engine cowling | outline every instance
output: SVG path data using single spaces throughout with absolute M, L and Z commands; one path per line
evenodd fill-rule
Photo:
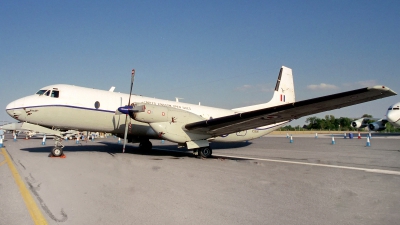
M 368 126 L 369 130 L 374 131 L 381 131 L 386 129 L 385 125 L 386 124 L 381 121 L 376 121 L 378 122 L 370 123 Z
M 364 118 L 363 120 L 363 118 L 356 120 L 351 123 L 351 124 L 353 128 L 359 128 L 357 129 L 362 128 L 368 127 L 367 126 L 368 124 L 363 123 Z
M 204 140 L 212 136 L 204 133 L 198 133 L 190 132 L 184 129 L 184 125 L 188 123 L 196 122 L 204 120 L 204 118 L 190 112 L 184 110 L 171 107 L 155 105 L 148 104 L 144 104 L 144 111 L 138 112 L 133 113 L 133 119 L 141 122 L 148 123 L 152 128 L 155 132 L 159 134 L 160 138 L 174 142 L 180 143 L 184 143 L 189 141 L 198 140 Z
M 204 120 L 204 118 L 190 112 L 184 110 L 171 107 L 155 105 L 148 104 L 144 104 L 143 111 L 141 112 L 137 112 L 133 113 L 133 119 L 141 122 L 148 123 L 168 122 L 177 123 L 188 123 L 200 121 Z

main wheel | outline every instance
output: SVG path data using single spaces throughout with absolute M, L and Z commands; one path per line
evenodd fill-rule
M 147 151 L 152 149 L 152 143 L 148 140 L 140 142 L 139 147 L 140 151 L 141 150 Z
M 210 158 L 212 154 L 212 149 L 209 147 L 203 147 L 198 150 L 200 151 L 198 151 L 200 156 L 204 158 Z
M 63 153 L 63 152 L 62 148 L 54 147 L 51 152 L 52 155 L 56 157 L 60 157 Z

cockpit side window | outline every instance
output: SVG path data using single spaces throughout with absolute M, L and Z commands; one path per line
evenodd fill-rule
M 51 94 L 51 97 L 56 98 L 60 97 L 59 96 L 59 91 L 53 90 Z
M 51 91 L 49 90 L 47 90 L 44 94 L 44 95 L 49 96 Z
M 42 95 L 48 90 L 40 90 L 35 94 Z
M 399 107 L 395 107 L 397 108 L 393 108 L 393 110 L 399 110 Z
M 392 107 L 389 107 L 388 110 L 392 110 Z

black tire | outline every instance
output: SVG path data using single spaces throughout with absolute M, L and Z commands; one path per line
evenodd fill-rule
M 212 155 L 212 149 L 209 147 L 203 147 L 199 149 L 199 155 L 204 158 L 210 158 Z
M 139 147 L 139 149 L 144 151 L 148 151 L 152 149 L 152 143 L 148 140 L 146 141 L 140 142 Z
M 52 149 L 51 154 L 55 157 L 59 157 L 63 155 L 63 151 L 62 148 L 58 148 L 56 147 Z

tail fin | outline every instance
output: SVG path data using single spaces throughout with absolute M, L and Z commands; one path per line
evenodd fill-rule
M 267 103 L 239 108 L 233 109 L 231 110 L 244 111 L 250 111 L 280 105 L 291 103 L 295 102 L 295 95 L 293 77 L 292 73 L 292 69 L 288 68 L 289 67 L 282 66 L 280 70 L 278 78 L 276 84 L 274 93 L 272 99 Z
M 274 105 L 280 105 L 288 103 L 292 103 L 295 102 L 295 95 L 293 77 L 292 73 L 292 69 L 283 66 L 280 70 L 273 97 L 270 102 L 273 102 L 277 103 Z

